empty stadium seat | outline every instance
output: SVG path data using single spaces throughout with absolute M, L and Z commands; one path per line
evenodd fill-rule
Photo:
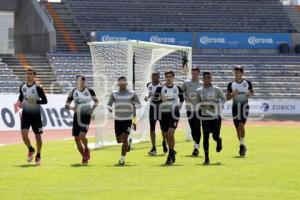
M 289 19 L 282 5 L 278 0 L 262 0 L 258 1 L 250 0 L 230 0 L 226 1 L 220 0 L 187 0 L 183 1 L 169 0 L 162 1 L 154 0 L 149 1 L 145 0 L 136 1 L 132 0 L 126 1 L 116 0 L 90 0 L 86 1 L 74 0 L 65 1 L 69 4 L 75 18 L 88 39 L 91 31 L 188 31 L 203 31 L 226 32 L 294 32 L 296 31 Z
M 0 93 L 17 93 L 19 92 L 19 88 L 22 83 L 23 82 L 19 81 L 17 77 L 12 70 L 8 68 L 8 66 L 4 63 L 0 62 Z

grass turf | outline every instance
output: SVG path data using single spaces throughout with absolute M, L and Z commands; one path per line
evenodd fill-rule
M 0 147 L 1 162 L 0 167 L 0 199 L 88 199 L 194 199 L 251 200 L 262 199 L 266 200 L 283 199 L 300 199 L 300 162 L 299 158 L 300 146 L 300 136 L 298 127 L 260 127 L 248 126 L 246 142 L 248 149 L 247 158 L 238 157 L 238 144 L 233 127 L 223 127 L 222 132 L 224 150 L 218 155 L 215 151 L 215 143 L 211 137 L 210 148 L 211 166 L 203 166 L 203 152 L 201 144 L 200 157 L 195 158 L 190 156 L 193 144 L 184 141 L 182 133 L 176 132 L 176 150 L 178 151 L 176 163 L 172 166 L 164 166 L 166 156 L 161 154 L 162 150 L 161 146 L 158 147 L 159 155 L 155 157 L 151 157 L 146 154 L 150 148 L 150 143 L 135 144 L 133 151 L 129 153 L 126 159 L 126 166 L 122 167 L 115 166 L 120 156 L 120 146 L 106 147 L 98 151 L 93 151 L 89 166 L 82 166 L 73 141 L 48 142 L 44 144 L 41 167 L 25 163 L 26 148 L 22 145 L 16 145 Z

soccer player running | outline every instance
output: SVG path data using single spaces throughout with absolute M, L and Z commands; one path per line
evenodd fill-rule
M 227 89 L 227 100 L 229 100 L 233 99 L 232 112 L 233 119 L 237 134 L 240 144 L 240 148 L 239 152 L 240 156 L 245 156 L 246 154 L 247 149 L 245 143 L 245 126 L 249 113 L 249 106 L 248 101 L 249 97 L 253 96 L 254 95 L 254 91 L 251 82 L 247 80 L 243 79 L 244 69 L 240 66 L 238 66 L 234 68 L 235 81 L 229 83 Z
M 220 136 L 221 123 L 222 121 L 220 114 L 224 103 L 226 102 L 226 98 L 223 92 L 219 87 L 212 84 L 212 76 L 210 72 L 203 72 L 203 87 L 197 90 L 197 96 L 200 103 L 201 111 L 202 122 L 203 134 L 203 145 L 205 156 L 205 160 L 203 164 L 208 165 L 210 164 L 209 153 L 209 142 L 210 132 L 213 136 L 213 139 L 217 142 L 216 151 L 219 152 L 222 150 L 222 140 Z
M 152 82 L 148 83 L 147 86 L 148 92 L 148 96 L 145 97 L 144 100 L 147 101 L 150 99 L 149 121 L 150 125 L 150 135 L 152 146 L 151 150 L 148 153 L 151 155 L 155 155 L 157 154 L 156 145 L 156 136 L 155 129 L 157 120 L 158 122 L 159 112 L 159 104 L 160 102 L 158 97 L 157 99 L 154 95 L 158 87 L 162 87 L 162 86 L 159 80 L 160 76 L 159 72 L 153 72 L 152 75 Z M 162 141 L 163 151 L 165 153 L 169 152 L 168 151 L 166 140 L 166 133 L 162 131 L 163 143 Z M 159 120 L 160 124 L 161 127 L 161 120 Z
M 22 109 L 23 107 L 21 118 L 21 131 L 23 142 L 27 146 L 28 150 L 27 161 L 31 162 L 36 151 L 32 146 L 30 140 L 28 136 L 30 127 L 31 127 L 35 135 L 37 152 L 35 158 L 35 162 L 38 166 L 41 162 L 42 137 L 43 130 L 42 126 L 41 113 L 41 104 L 47 104 L 47 99 L 42 87 L 38 86 L 35 81 L 36 73 L 34 69 L 28 68 L 26 71 L 26 82 L 20 86 L 18 102 L 17 103 L 18 107 Z
M 119 165 L 121 166 L 125 165 L 125 157 L 130 148 L 128 142 L 128 137 L 131 131 L 132 123 L 132 118 L 134 114 L 134 107 L 139 108 L 141 105 L 140 101 L 136 93 L 127 89 L 127 81 L 126 77 L 122 76 L 118 78 L 118 83 L 119 89 L 111 93 L 108 104 L 108 109 L 111 113 L 114 110 L 115 118 L 114 127 L 115 125 L 115 131 L 117 143 L 122 143 L 121 153 L 121 157 L 119 161 Z M 113 103 L 114 105 L 114 109 L 113 108 Z
M 182 88 L 184 95 L 186 103 L 186 108 L 188 120 L 190 126 L 193 139 L 195 143 L 194 145 L 194 149 L 192 153 L 193 156 L 198 156 L 199 154 L 199 147 L 201 136 L 201 123 L 200 118 L 201 114 L 201 110 L 196 110 L 197 105 L 197 101 L 196 92 L 202 85 L 200 82 L 199 75 L 200 75 L 200 71 L 199 67 L 193 67 L 191 71 L 192 76 L 192 80 L 187 80 L 183 83 Z
M 76 75 L 76 88 L 74 88 L 68 96 L 65 106 L 66 109 L 74 111 L 73 122 L 72 134 L 74 137 L 77 148 L 82 157 L 82 164 L 88 164 L 90 157 L 90 151 L 88 147 L 88 140 L 86 136 L 87 132 L 88 132 L 92 114 L 98 105 L 98 100 L 93 89 L 86 87 L 86 78 L 82 75 Z M 71 106 L 72 101 L 74 101 L 74 107 Z M 91 105 L 93 101 L 93 106 Z
M 176 159 L 176 152 L 174 148 L 175 146 L 175 139 L 174 135 L 179 121 L 180 115 L 180 109 L 184 101 L 184 97 L 182 89 L 178 86 L 174 84 L 174 71 L 166 71 L 165 74 L 165 79 L 166 83 L 161 87 L 157 88 L 156 92 L 157 97 L 160 97 L 161 103 L 159 107 L 159 111 L 161 122 L 161 127 L 162 131 L 167 133 L 167 141 L 169 149 L 169 153 L 166 162 L 167 165 L 174 163 Z

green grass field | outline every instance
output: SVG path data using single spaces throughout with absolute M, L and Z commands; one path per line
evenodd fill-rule
M 222 133 L 224 148 L 220 154 L 215 153 L 215 144 L 211 137 L 210 148 L 212 165 L 203 167 L 203 152 L 201 144 L 201 156 L 197 158 L 191 157 L 192 143 L 184 142 L 182 133 L 178 132 L 176 136 L 177 142 L 176 148 L 178 152 L 176 164 L 172 166 L 163 165 L 167 156 L 161 154 L 161 146 L 158 147 L 159 155 L 155 157 L 149 157 L 147 153 L 151 143 L 143 143 L 134 145 L 134 150 L 128 154 L 126 166 L 122 167 L 115 166 L 120 156 L 120 146 L 108 147 L 92 152 L 92 158 L 88 166 L 81 166 L 79 156 L 72 141 L 49 142 L 44 144 L 43 162 L 41 166 L 30 165 L 25 162 L 26 148 L 22 145 L 16 145 L 0 147 L 1 162 L 0 167 L 0 200 L 11 199 L 105 199 L 183 199 L 254 200 L 258 199 L 271 200 L 277 199 L 300 200 L 300 147 L 299 143 L 300 139 L 299 127 L 285 126 L 261 127 L 249 126 L 246 141 L 248 148 L 247 158 L 238 158 L 238 144 L 233 127 L 223 127 Z

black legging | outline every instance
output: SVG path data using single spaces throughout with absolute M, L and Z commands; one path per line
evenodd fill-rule
M 209 152 L 209 141 L 210 133 L 212 133 L 213 137 L 213 138 L 217 143 L 220 139 L 220 137 L 221 121 L 222 121 L 220 117 L 216 118 L 218 119 L 208 120 L 202 119 L 203 135 L 203 144 L 204 152 L 207 153 Z
M 194 140 L 196 144 L 200 144 L 201 134 L 201 130 L 200 111 L 199 111 L 197 116 L 197 112 L 195 112 L 187 111 L 187 115 L 189 124 L 190 126 L 193 139 Z

